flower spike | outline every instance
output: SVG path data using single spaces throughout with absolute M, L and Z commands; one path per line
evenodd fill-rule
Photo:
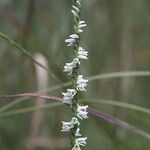
M 87 137 L 80 137 L 82 136 L 80 132 L 80 124 L 79 120 L 85 119 L 88 118 L 88 114 L 87 110 L 88 106 L 83 106 L 79 105 L 78 94 L 79 92 L 86 91 L 86 88 L 88 80 L 84 79 L 83 80 L 83 75 L 79 75 L 78 73 L 80 65 L 80 60 L 87 60 L 88 58 L 88 52 L 80 46 L 80 35 L 83 31 L 83 28 L 87 26 L 84 20 L 81 20 L 80 17 L 81 4 L 80 0 L 74 0 L 73 3 L 71 12 L 73 15 L 74 23 L 73 27 L 74 29 L 74 33 L 69 36 L 65 41 L 66 44 L 67 42 L 67 46 L 72 47 L 74 51 L 74 57 L 72 61 L 68 63 L 65 64 L 64 69 L 63 71 L 67 73 L 72 79 L 73 84 L 73 88 L 67 89 L 67 91 L 66 93 L 62 93 L 63 97 L 63 103 L 66 104 L 70 105 L 73 113 L 72 116 L 73 116 L 71 121 L 69 122 L 62 122 L 62 132 L 70 132 L 71 136 L 71 150 L 81 150 L 81 146 L 85 146 Z

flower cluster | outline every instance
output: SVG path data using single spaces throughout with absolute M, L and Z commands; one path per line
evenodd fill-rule
M 71 132 L 71 133 L 73 137 L 74 141 L 71 141 L 72 145 L 72 150 L 81 150 L 80 146 L 85 146 L 86 144 L 87 137 L 80 137 L 82 136 L 80 133 L 80 124 L 79 120 L 85 119 L 88 118 L 88 111 L 87 113 L 88 106 L 83 106 L 79 105 L 78 98 L 78 92 L 86 91 L 86 88 L 88 80 L 84 79 L 83 76 L 84 75 L 78 75 L 78 71 L 81 59 L 82 60 L 87 60 L 88 58 L 88 52 L 79 45 L 80 39 L 80 33 L 84 32 L 83 31 L 83 28 L 86 27 L 85 21 L 81 21 L 80 19 L 80 15 L 81 5 L 80 0 L 75 0 L 71 11 L 73 15 L 74 19 L 74 33 L 69 36 L 64 42 L 68 44 L 66 45 L 73 48 L 75 52 L 75 56 L 71 63 L 65 63 L 64 70 L 62 70 L 72 77 L 73 81 L 75 81 L 73 88 L 69 89 L 68 88 L 66 93 L 62 93 L 63 97 L 63 103 L 71 106 L 72 111 L 73 109 L 73 114 L 72 118 L 70 122 L 62 122 L 62 132 Z
M 66 65 L 64 67 L 64 72 L 68 72 L 68 75 L 71 75 L 74 68 L 78 67 L 76 66 L 80 64 L 79 58 L 74 58 L 72 62 L 70 63 L 66 63 Z
M 72 104 L 72 100 L 75 95 L 76 95 L 77 91 L 74 89 L 67 89 L 67 92 L 66 93 L 62 93 L 63 95 L 63 103 L 71 105 Z
M 77 124 L 78 125 L 80 125 L 80 124 L 77 118 L 75 117 L 73 117 L 71 121 L 72 122 L 62 122 L 63 126 L 62 125 L 62 130 L 61 131 L 65 132 L 69 132 L 71 128 L 72 129 L 74 126 L 75 125 Z M 78 132 L 77 134 L 79 135 L 79 134 L 79 128 L 77 132 Z
M 87 84 L 88 80 L 83 79 L 83 75 L 78 75 L 77 82 L 76 90 L 77 89 L 79 91 L 86 91 L 85 86 L 86 88 Z

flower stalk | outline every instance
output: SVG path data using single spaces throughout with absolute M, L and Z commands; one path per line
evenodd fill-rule
M 83 79 L 83 75 L 79 75 L 79 69 L 81 62 L 81 60 L 87 60 L 88 58 L 88 52 L 86 51 L 81 47 L 80 46 L 80 35 L 83 31 L 83 28 L 86 27 L 85 21 L 82 21 L 80 18 L 81 4 L 80 0 L 73 0 L 72 10 L 71 11 L 73 15 L 74 21 L 73 29 L 74 27 L 74 33 L 70 35 L 68 39 L 64 40 L 67 44 L 67 46 L 72 47 L 74 52 L 74 57 L 72 62 L 66 64 L 63 71 L 67 73 L 71 77 L 73 85 L 71 89 L 67 89 L 67 91 L 66 93 L 62 93 L 63 95 L 63 103 L 70 105 L 70 107 L 72 111 L 72 118 L 70 122 L 62 122 L 62 131 L 65 132 L 70 132 L 71 148 L 71 150 L 81 150 L 80 146 L 85 146 L 87 137 L 80 137 L 82 136 L 80 133 L 80 120 L 82 120 L 88 118 L 88 111 L 87 113 L 88 106 L 81 106 L 78 101 L 80 92 L 86 91 L 86 88 L 88 80 Z

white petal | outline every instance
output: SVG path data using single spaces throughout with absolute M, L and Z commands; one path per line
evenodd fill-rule
M 69 36 L 74 39 L 78 39 L 80 37 L 76 34 L 73 34 Z
M 78 127 L 75 134 L 75 136 L 82 136 L 80 133 L 80 129 Z
M 83 75 L 78 75 L 77 81 L 76 85 L 77 83 L 76 89 L 79 91 L 86 91 L 85 86 L 86 88 L 88 80 L 83 79 Z
M 71 38 L 70 39 L 66 39 L 65 42 L 67 43 L 71 43 L 75 42 L 75 39 Z
M 76 144 L 78 145 L 85 146 L 86 144 L 87 137 L 83 137 L 85 138 L 77 138 L 75 141 Z
M 86 24 L 80 24 L 79 27 L 80 29 L 87 26 Z
M 80 21 L 79 24 L 84 24 L 86 22 L 84 21 Z
M 73 124 L 70 122 L 62 122 L 62 130 L 60 131 L 65 132 L 69 132 L 72 127 L 73 129 Z
M 87 110 L 88 106 L 89 105 L 83 106 L 78 105 L 77 108 L 77 117 L 81 119 L 85 119 L 89 117 L 87 116 L 88 114 Z
M 81 29 L 79 29 L 78 32 L 81 33 L 84 31 Z
M 66 93 L 62 93 L 63 97 L 63 99 L 62 103 L 63 103 L 67 104 L 72 105 L 72 100 L 75 95 L 76 95 L 77 91 L 74 89 L 67 89 L 67 92 Z

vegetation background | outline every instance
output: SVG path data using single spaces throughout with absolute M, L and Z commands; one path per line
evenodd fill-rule
M 34 64 L 32 60 L 1 37 L 0 42 L 0 95 L 42 91 L 50 95 L 61 96 L 61 91 L 65 91 L 63 87 L 59 89 L 54 90 L 55 85 L 59 85 L 61 80 L 62 84 L 69 80 L 63 72 L 63 65 L 72 58 L 72 51 L 68 48 L 64 42 L 65 38 L 72 32 L 72 16 L 70 12 L 72 0 L 0 0 L 0 31 L 21 45 L 39 61 L 43 64 L 49 66 L 50 70 L 48 73 Z M 150 67 L 150 0 L 85 0 L 83 2 L 82 15 L 83 19 L 87 21 L 88 26 L 82 36 L 82 46 L 89 51 L 89 60 L 83 63 L 80 71 L 88 77 L 95 75 L 124 71 L 148 71 Z M 0 98 L 0 150 L 65 150 L 69 149 L 69 145 L 68 136 L 61 133 L 61 121 L 70 118 L 69 110 L 66 106 L 52 107 L 53 102 L 43 101 L 42 99 L 8 98 Z M 82 97 L 88 98 L 91 101 L 89 105 L 115 116 L 147 132 L 150 132 L 150 118 L 149 114 L 129 109 L 101 103 L 110 100 L 117 103 L 120 102 L 132 104 L 146 108 L 150 108 L 150 76 L 142 77 L 129 77 L 109 78 L 101 80 L 90 81 L 88 85 L 88 91 Z M 150 150 L 150 141 L 130 132 L 112 125 L 102 120 L 91 117 L 82 123 L 82 130 L 84 135 L 88 137 L 87 146 L 82 149 L 103 150 Z M 34 111 L 41 106 L 47 108 Z

